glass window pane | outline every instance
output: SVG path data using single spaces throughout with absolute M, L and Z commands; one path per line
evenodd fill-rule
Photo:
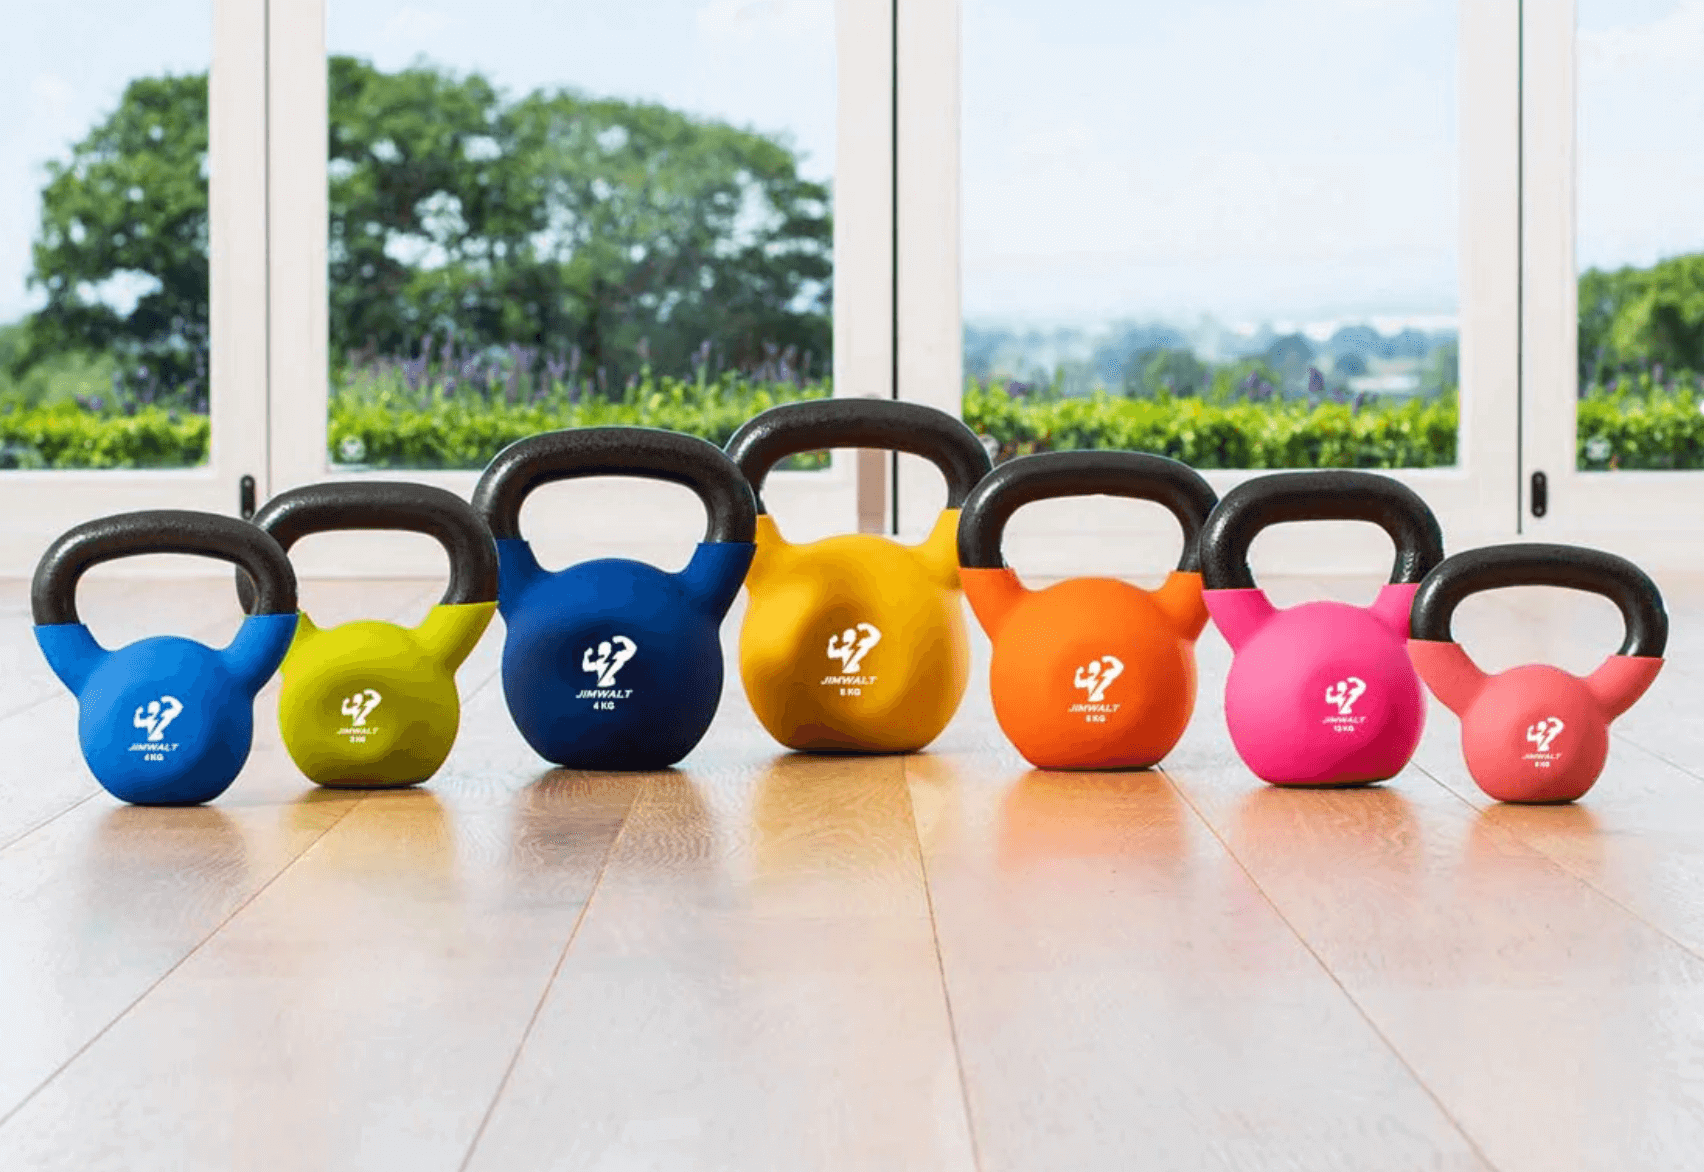
M 1704 468 L 1704 223 L 1699 194 L 1704 188 L 1704 84 L 1698 69 L 1704 58 L 1704 7 L 1680 0 L 1578 0 L 1578 181 L 1576 251 L 1579 273 L 1577 465 L 1582 470 Z
M 0 108 L 8 112 L 0 146 L 0 468 L 171 467 L 204 463 L 208 452 L 208 297 L 207 74 L 211 53 L 211 0 L 163 0 L 145 5 L 99 2 L 10 6 L 0 56 Z
M 1127 446 L 1165 452 L 1199 467 L 1445 466 L 1457 463 L 1457 7 L 1453 0 L 1367 5 L 1333 0 L 966 0 L 964 23 L 964 351 L 967 416 L 1008 454 L 1048 447 Z
M 331 462 L 344 466 L 480 468 L 509 440 L 559 426 L 619 422 L 671 427 L 723 442 L 747 416 L 779 400 L 828 394 L 832 355 L 832 175 L 835 119 L 834 0 L 645 0 L 541 6 L 521 0 L 421 4 L 414 0 L 333 0 L 329 7 Z

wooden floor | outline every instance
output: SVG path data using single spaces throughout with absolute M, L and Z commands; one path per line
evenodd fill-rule
M 0 1169 L 688 1170 L 1499 1169 L 1509 1172 L 1704 1168 L 1704 727 L 1694 714 L 1704 662 L 1704 582 L 1666 581 L 1674 627 L 1666 674 L 1619 726 L 1606 776 L 1580 805 L 1506 808 L 1484 800 L 1461 766 L 1455 718 L 1435 706 L 1417 762 L 1389 785 L 1356 791 L 1282 792 L 1258 784 L 1231 754 L 1218 700 L 1229 652 L 1211 629 L 1202 640 L 1202 698 L 1192 730 L 1162 772 L 1078 775 L 1031 772 L 998 735 L 987 699 L 985 642 L 962 713 L 928 755 L 821 760 L 781 754 L 752 718 L 735 678 L 708 740 L 675 772 L 624 777 L 546 771 L 509 724 L 496 677 L 500 622 L 463 670 L 464 730 L 450 763 L 425 789 L 369 794 L 315 790 L 280 750 L 268 689 L 248 770 L 216 804 L 186 811 L 124 808 L 92 784 L 76 752 L 73 710 L 30 638 L 26 583 L 0 585 L 0 1128 Z M 1544 657 L 1584 670 L 1620 640 L 1613 609 L 1583 596 L 1522 590 L 1471 599 L 1456 628 L 1487 667 Z M 222 640 L 236 625 L 226 580 L 129 583 L 96 576 L 82 592 L 84 616 L 108 645 L 162 629 Z M 428 582 L 311 583 L 303 596 L 318 621 L 421 614 L 438 588 Z M 1280 603 L 1323 593 L 1370 601 L 1372 582 L 1270 582 Z

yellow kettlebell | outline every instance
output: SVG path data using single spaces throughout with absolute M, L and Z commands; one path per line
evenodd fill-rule
M 459 727 L 460 704 L 454 673 L 476 644 L 495 613 L 499 566 L 494 542 L 484 522 L 465 500 L 444 489 L 404 482 L 335 482 L 307 486 L 274 496 L 252 519 L 286 550 L 307 534 L 346 530 L 399 530 L 423 533 L 436 539 L 449 555 L 450 579 L 444 597 L 419 626 L 410 629 L 385 621 L 357 621 L 322 630 L 301 612 L 291 647 L 282 664 L 279 721 L 283 744 L 306 777 L 324 786 L 391 787 L 417 784 L 430 778 L 448 757 Z
M 763 725 L 780 743 L 797 750 L 908 752 L 923 748 L 941 732 L 960 704 L 968 678 L 968 642 L 959 586 L 956 541 L 959 506 L 992 465 L 983 444 L 960 420 L 934 408 L 895 400 L 833 399 L 783 404 L 756 416 L 733 436 L 726 449 L 759 496 L 756 553 L 746 581 L 750 596 L 740 641 L 740 671 L 749 701 Z M 784 540 L 762 504 L 761 488 L 769 470 L 789 455 L 839 446 L 904 451 L 931 460 L 947 478 L 948 504 L 925 542 L 911 547 L 872 533 L 843 535 L 796 546 Z

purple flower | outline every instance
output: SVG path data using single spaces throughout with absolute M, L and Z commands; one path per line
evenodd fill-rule
M 427 362 L 423 352 L 422 356 L 417 359 L 405 359 L 401 364 L 402 370 L 406 385 L 411 392 L 415 392 L 419 390 L 424 378 Z

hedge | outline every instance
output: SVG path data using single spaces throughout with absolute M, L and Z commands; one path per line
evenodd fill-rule
M 332 400 L 327 446 L 334 462 L 366 466 L 480 469 L 509 442 L 543 431 L 579 426 L 638 425 L 687 432 L 724 446 L 737 428 L 754 415 L 784 401 L 827 396 L 831 391 L 827 382 L 802 386 L 744 382 L 729 376 L 708 384 L 665 377 L 643 382 L 619 400 L 584 398 L 572 401 L 556 396 L 540 402 L 514 404 L 477 395 L 441 399 L 421 407 L 403 395 L 340 396 Z
M 975 430 L 999 441 L 1002 456 L 1071 448 L 1125 448 L 1165 454 L 1199 469 L 1329 467 L 1377 468 L 1447 466 L 1455 464 L 1459 412 L 1453 397 L 1391 405 L 1359 406 L 1328 401 L 1312 405 L 1303 401 L 1213 402 L 1196 398 L 1128 398 L 1099 394 L 1084 398 L 1014 398 L 996 386 L 971 384 L 964 397 L 964 418 Z
M 0 410 L 0 468 L 90 468 L 94 469 L 182 467 L 203 464 L 207 457 L 210 428 L 208 416 L 154 407 L 140 407 L 131 415 L 102 415 L 85 412 L 73 406 Z
M 1579 401 L 1576 434 L 1578 468 L 1582 470 L 1677 470 L 1704 469 L 1704 379 L 1660 382 L 1648 372 L 1613 383 Z M 1697 382 L 1697 391 L 1685 382 Z
M 963 400 L 964 417 L 974 430 L 997 441 L 1002 457 L 1059 448 L 1129 448 L 1164 453 L 1199 468 L 1418 467 L 1454 465 L 1457 458 L 1458 410 L 1453 397 L 1386 405 L 1158 398 L 1010 396 L 1001 386 L 970 384 Z M 643 383 L 620 401 L 593 399 L 512 404 L 477 396 L 419 405 L 370 396 L 340 395 L 332 399 L 328 441 L 332 460 L 345 466 L 478 469 L 508 442 L 546 429 L 602 424 L 634 424 L 679 430 L 723 444 L 744 420 L 778 402 L 827 395 L 829 386 L 722 382 L 708 385 L 660 377 Z M 145 406 L 128 415 L 88 413 L 69 406 L 0 410 L 0 468 L 158 468 L 197 465 L 207 460 L 208 417 Z M 1578 458 L 1581 469 L 1704 469 L 1704 416 L 1693 388 L 1630 379 L 1623 385 L 1592 393 L 1579 402 Z

